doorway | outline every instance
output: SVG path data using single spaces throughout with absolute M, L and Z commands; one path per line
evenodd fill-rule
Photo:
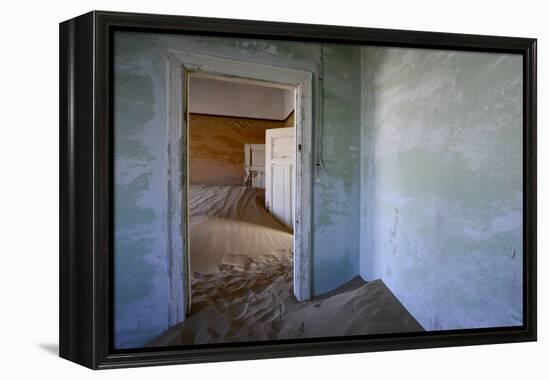
M 258 177 L 264 176 L 264 186 L 269 186 L 264 195 L 266 209 L 273 218 L 292 232 L 292 261 L 293 291 L 298 302 L 311 298 L 311 169 L 312 95 L 312 76 L 310 72 L 240 61 L 230 60 L 176 51 L 169 53 L 169 133 L 170 139 L 169 150 L 170 164 L 169 209 L 170 303 L 170 321 L 172 325 L 183 321 L 191 308 L 192 262 L 191 258 L 192 240 L 189 231 L 197 214 L 188 206 L 194 190 L 190 181 L 193 175 L 190 157 L 190 82 L 195 78 L 224 81 L 244 85 L 262 85 L 263 87 L 292 90 L 294 103 L 294 125 L 288 128 L 285 134 L 265 134 L 265 173 L 258 173 L 258 160 L 243 162 L 242 171 L 243 187 L 252 182 L 256 185 L 262 181 Z M 249 158 L 256 157 L 261 150 L 251 142 L 242 143 L 242 156 L 248 149 Z

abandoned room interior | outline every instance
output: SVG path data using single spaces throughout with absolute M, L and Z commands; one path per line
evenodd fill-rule
M 114 338 L 116 348 L 187 345 L 516 326 L 522 324 L 522 59 L 520 55 L 323 43 L 117 32 L 115 36 L 114 88 L 115 130 L 115 199 Z

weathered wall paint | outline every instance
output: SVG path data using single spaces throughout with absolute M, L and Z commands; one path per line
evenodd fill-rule
M 322 112 L 323 124 L 315 131 L 321 134 L 322 146 L 322 165 L 314 184 L 314 261 L 313 282 L 315 294 L 327 292 L 348 281 L 359 273 L 359 222 L 360 146 L 361 52 L 359 47 L 329 44 L 324 44 L 323 49 L 324 64 L 322 81 L 323 87 Z
M 115 347 L 120 348 L 140 346 L 166 329 L 168 325 L 167 195 L 167 53 L 170 48 L 216 56 L 294 68 L 313 72 L 317 83 L 320 70 L 320 44 L 294 42 L 117 32 L 115 38 L 115 244 Z M 324 54 L 323 102 L 324 115 L 314 127 L 314 142 L 322 129 L 323 139 L 324 165 L 313 187 L 313 293 L 319 294 L 337 287 L 358 274 L 359 190 L 359 150 L 360 48 L 351 46 L 325 45 Z M 317 84 L 314 91 L 314 99 L 319 99 L 320 92 Z M 315 146 L 312 154 L 318 154 Z
M 362 50 L 362 132 L 360 272 L 366 281 L 381 278 L 426 330 L 473 328 L 520 325 L 522 320 L 522 57 L 518 55 L 369 47 Z
M 206 115 L 189 114 L 189 180 L 191 184 L 213 185 L 222 186 L 231 185 L 244 186 L 244 144 L 265 144 L 265 131 L 269 129 L 290 127 L 294 126 L 293 113 L 287 120 L 279 121 L 240 118 Z

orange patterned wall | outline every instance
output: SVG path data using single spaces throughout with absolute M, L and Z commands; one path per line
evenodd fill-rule
M 242 186 L 244 173 L 244 143 L 259 144 L 265 143 L 265 129 L 290 127 L 294 125 L 294 116 L 292 112 L 285 121 L 276 121 L 195 114 L 189 114 L 189 158 L 190 184 L 219 185 L 233 185 Z

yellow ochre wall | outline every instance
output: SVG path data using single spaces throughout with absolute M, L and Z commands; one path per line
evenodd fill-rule
M 278 121 L 197 114 L 189 114 L 189 172 L 191 184 L 216 185 L 233 185 L 242 186 L 244 174 L 244 144 L 265 144 L 265 130 L 275 128 L 282 128 L 294 126 L 294 114 L 292 113 L 283 121 Z

